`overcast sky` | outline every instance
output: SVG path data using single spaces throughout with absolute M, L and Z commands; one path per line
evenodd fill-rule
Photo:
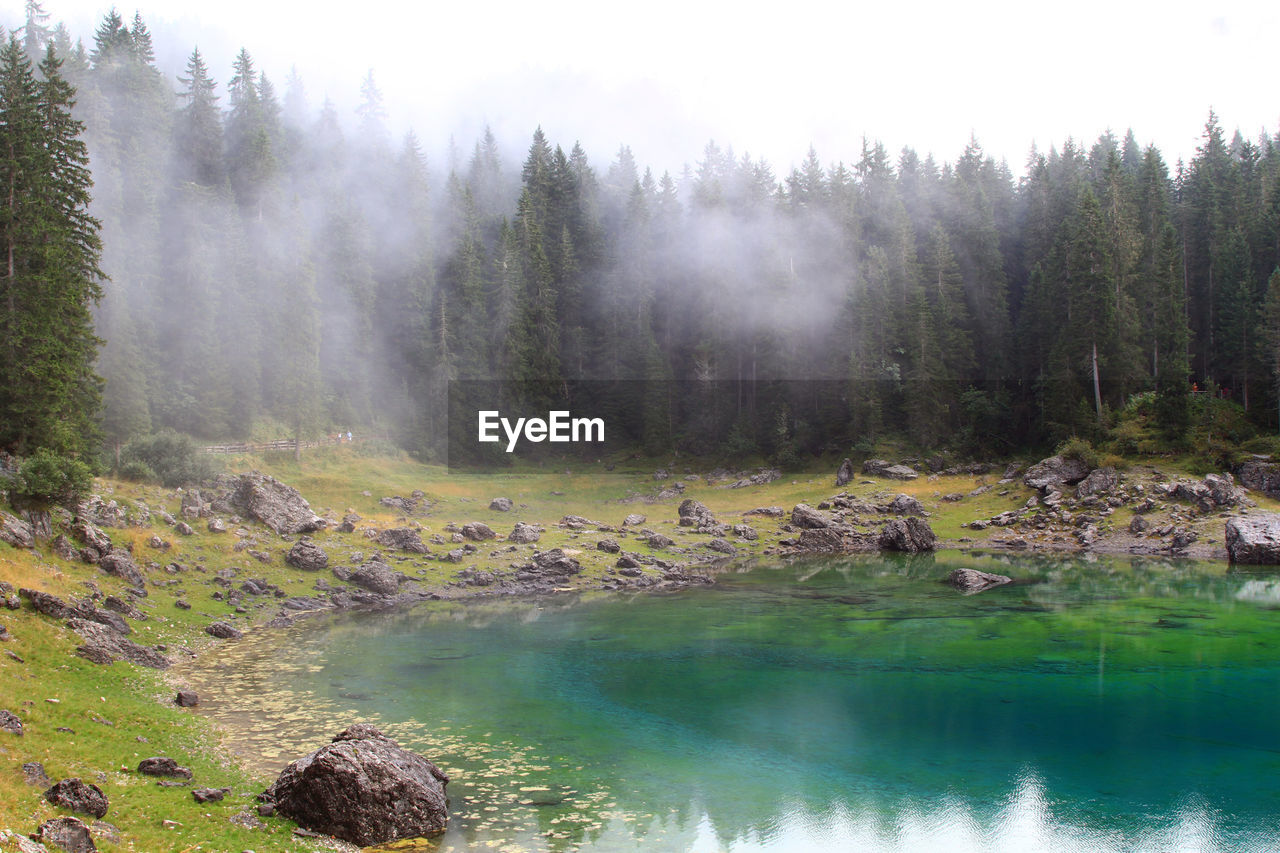
M 244 45 L 279 88 L 295 64 L 316 107 L 327 94 L 342 108 L 354 107 L 363 75 L 372 67 L 398 131 L 413 125 L 428 151 L 439 155 L 453 134 L 465 153 L 487 122 L 505 145 L 522 151 L 537 124 L 566 149 L 577 139 L 602 169 L 621 143 L 630 144 L 641 164 L 674 170 L 698 159 L 708 139 L 767 160 L 781 176 L 814 145 L 823 162 L 856 161 L 864 134 L 896 151 L 904 145 L 954 161 L 971 135 L 1019 174 L 1032 143 L 1045 150 L 1070 136 L 1089 143 L 1108 127 L 1120 135 L 1131 126 L 1142 144 L 1157 143 L 1170 163 L 1193 154 L 1210 106 L 1230 131 L 1238 127 L 1250 139 L 1280 126 L 1274 56 L 1280 40 L 1280 4 L 1272 2 L 1135 3 L 1118 0 L 1050 4 L 934 2 L 864 4 L 793 0 L 789 4 L 658 0 L 633 5 L 584 0 L 386 3 L 144 0 L 136 6 L 152 31 L 161 67 L 177 70 L 198 43 L 224 92 L 230 60 Z M 93 28 L 111 6 L 98 0 L 44 0 L 44 7 L 90 45 Z M 20 0 L 0 0 L 0 22 L 22 23 Z M 127 21 L 136 7 L 120 5 Z

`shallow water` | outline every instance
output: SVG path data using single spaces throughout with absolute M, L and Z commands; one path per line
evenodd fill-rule
M 273 772 L 355 720 L 373 721 L 404 744 L 427 755 L 452 776 L 450 830 L 436 842 L 441 850 L 945 850 L 1280 850 L 1280 581 L 1276 576 L 1230 574 L 1218 563 L 941 555 L 917 558 L 851 557 L 766 565 L 720 576 L 715 586 L 670 594 L 612 594 L 438 603 L 400 614 L 344 614 L 246 638 L 182 673 L 201 694 L 201 710 L 226 726 L 233 746 L 251 766 Z M 959 564 L 1001 572 L 1025 581 L 967 597 L 937 582 Z

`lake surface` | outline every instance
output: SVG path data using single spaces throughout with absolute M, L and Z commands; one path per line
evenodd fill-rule
M 450 773 L 451 820 L 438 849 L 714 851 L 904 850 L 1125 851 L 1280 850 L 1280 576 L 1229 573 L 1222 564 L 1143 560 L 943 555 L 912 558 L 850 557 L 761 565 L 719 576 L 716 586 L 669 594 L 612 594 L 434 603 L 399 614 L 347 614 L 248 637 L 184 672 L 245 762 L 272 773 L 356 720 L 373 722 Z M 967 597 L 938 582 L 957 565 L 1002 572 L 1022 581 Z

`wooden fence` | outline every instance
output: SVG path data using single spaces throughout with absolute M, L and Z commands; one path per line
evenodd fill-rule
M 298 440 L 291 439 L 279 439 L 266 443 L 241 443 L 206 446 L 202 448 L 203 452 L 209 454 L 243 454 L 276 451 L 293 452 L 298 449 Z M 302 449 L 336 445 L 348 443 L 345 437 L 329 436 L 321 439 L 311 440 L 305 440 L 301 442 Z

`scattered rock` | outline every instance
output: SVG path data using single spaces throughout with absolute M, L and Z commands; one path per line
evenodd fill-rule
M 531 561 L 523 567 L 524 572 L 537 575 L 566 576 L 581 573 L 581 564 L 558 547 L 544 552 L 535 553 Z
M 1226 525 L 1225 540 L 1230 562 L 1234 564 L 1249 565 L 1280 565 L 1280 515 L 1267 514 L 1254 516 L 1231 518 Z
M 663 534 L 658 533 L 654 533 L 648 536 L 646 540 L 650 547 L 656 549 L 664 549 L 669 547 L 674 544 L 672 539 Z
M 335 737 L 332 743 L 290 764 L 259 798 L 302 826 L 364 847 L 400 839 L 434 835 L 443 831 L 448 820 L 445 787 L 449 778 L 428 760 L 399 746 L 371 725 L 354 725 Z
M 138 764 L 137 771 L 142 774 L 155 777 L 174 778 L 188 780 L 192 779 L 192 772 L 187 768 L 179 765 L 176 760 L 170 757 L 158 756 L 144 759 Z
M 948 576 L 945 582 L 966 594 L 974 594 L 999 585 L 1010 583 L 1012 579 L 1006 576 L 965 568 L 956 568 Z
M 183 536 L 192 536 L 195 532 L 193 528 L 185 521 L 179 521 L 174 527 L 175 532 Z
M 624 519 L 622 523 L 623 526 L 636 526 L 644 524 L 647 520 L 646 516 L 638 514 L 629 514 Z
M 69 817 L 60 817 L 42 823 L 33 837 L 41 843 L 54 846 L 68 853 L 93 853 L 97 850 L 88 827 L 79 818 Z
M 741 478 L 727 486 L 734 489 L 765 485 L 782 477 L 780 469 L 772 468 L 774 469 L 762 469 L 756 474 Z
M 227 526 L 225 521 L 218 517 L 213 517 L 208 521 L 207 526 L 208 531 L 216 534 L 225 533 L 227 530 Z
M 303 538 L 296 542 L 290 549 L 285 558 L 285 563 L 299 569 L 309 571 L 320 571 L 328 566 L 328 556 L 326 552 L 308 538 Z
M 196 707 L 199 703 L 198 694 L 194 691 L 178 691 L 175 697 L 175 703 L 181 707 Z
M 774 506 L 768 507 L 760 507 L 749 510 L 743 513 L 744 517 L 747 516 L 757 515 L 769 517 L 781 517 L 785 515 L 785 511 L 782 507 Z
M 855 475 L 854 466 L 850 458 L 844 458 L 836 473 L 835 486 L 839 488 L 846 486 L 852 480 Z
M 679 526 L 699 528 L 714 525 L 717 523 L 711 511 L 701 502 L 691 499 L 686 499 L 678 506 Z
M 16 517 L 4 512 L 0 512 L 0 541 L 3 541 L 16 548 L 29 548 L 33 547 L 35 540 L 34 532 L 30 524 Z
M 824 515 L 806 504 L 800 503 L 793 508 L 791 516 L 791 523 L 797 527 L 804 529 L 818 529 L 830 526 L 830 520 Z
M 756 530 L 749 525 L 745 524 L 738 524 L 732 526 L 732 531 L 734 535 L 745 540 L 754 541 L 758 539 L 758 534 Z
M 598 541 L 596 546 L 597 550 L 607 553 L 611 553 L 615 554 L 620 552 L 620 545 L 616 540 L 610 539 L 603 539 Z
M 0 710 L 0 731 L 5 732 L 19 736 L 23 736 L 23 725 L 21 720 L 9 710 Z
M 512 510 L 514 506 L 512 499 L 504 497 L 499 497 L 492 500 L 488 507 L 491 510 L 502 512 L 508 512 Z
M 43 797 L 50 803 L 73 812 L 90 815 L 96 818 L 102 818 L 109 810 L 109 800 L 101 789 L 94 785 L 86 783 L 77 778 L 69 778 L 61 780 L 43 792 Z
M 537 527 L 523 522 L 517 522 L 512 531 L 507 538 L 507 540 L 518 544 L 527 544 L 536 543 L 540 538 L 541 533 Z
M 737 549 L 733 544 L 722 538 L 715 538 L 706 543 L 709 550 L 728 555 L 732 555 L 737 553 Z
M 936 536 L 927 523 L 915 516 L 908 516 L 905 520 L 893 519 L 886 523 L 879 537 L 879 545 L 882 549 L 914 553 L 934 550 L 936 543 Z
M 146 585 L 141 573 L 129 552 L 122 548 L 115 547 L 101 556 L 98 565 L 109 574 L 126 580 L 131 586 L 140 589 Z
M 223 639 L 239 639 L 243 633 L 226 622 L 218 621 L 211 624 L 205 628 L 205 632 L 216 638 Z
M 1128 526 L 1129 532 L 1135 535 L 1139 535 L 1145 532 L 1151 526 L 1145 518 L 1140 515 L 1135 515 L 1131 520 Z
M 624 554 L 616 561 L 615 566 L 621 569 L 640 569 L 641 563 L 635 557 L 629 554 Z
M 40 762 L 28 762 L 21 765 L 25 783 L 29 785 L 44 788 L 52 784 L 52 781 L 47 775 L 43 766 Z
M 1235 471 L 1244 487 L 1255 491 L 1259 491 L 1272 498 L 1280 498 L 1280 464 L 1261 460 L 1250 460 L 1239 465 Z
M 37 612 L 52 618 L 63 620 L 70 618 L 75 614 L 74 608 L 67 602 L 55 595 L 38 590 L 21 588 L 18 593 L 29 600 Z
M 220 788 L 216 789 L 212 788 L 203 787 L 193 789 L 192 794 L 195 801 L 200 804 L 220 801 L 230 792 L 231 788 Z

